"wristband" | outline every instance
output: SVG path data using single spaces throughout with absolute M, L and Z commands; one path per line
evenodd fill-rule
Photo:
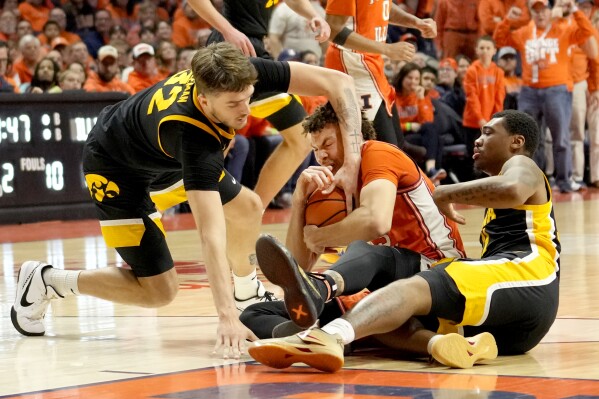
M 411 131 L 412 125 L 412 123 L 411 122 L 407 122 L 406 125 L 406 127 L 407 131 Z
M 335 44 L 343 46 L 349 36 L 353 31 L 346 27 L 344 27 L 332 40 Z

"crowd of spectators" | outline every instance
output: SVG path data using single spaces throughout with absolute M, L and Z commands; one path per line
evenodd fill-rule
M 599 104 L 598 31 L 599 17 L 593 0 L 395 0 L 403 9 L 421 18 L 434 18 L 438 33 L 435 39 L 424 39 L 418 30 L 389 26 L 387 42 L 403 41 L 414 45 L 415 55 L 409 63 L 386 59 L 385 74 L 394 87 L 401 126 L 407 141 L 427 149 L 422 167 L 441 169 L 445 163 L 443 147 L 457 143 L 466 145 L 465 161 L 471 157 L 478 132 L 494 112 L 510 108 L 523 110 L 534 116 L 547 135 L 534 159 L 562 192 L 579 191 L 585 184 L 599 187 Z M 58 93 L 71 90 L 94 92 L 116 91 L 134 94 L 179 71 L 188 68 L 195 49 L 204 46 L 211 27 L 183 0 L 0 0 L 0 93 Z M 276 5 L 265 40 L 273 58 L 323 65 L 327 44 L 320 45 L 302 17 L 292 11 L 280 0 Z M 232 172 L 242 181 L 244 170 L 256 175 L 256 140 L 269 150 L 281 140 L 265 121 L 253 119 L 242 132 L 227 160 Z M 308 113 L 325 100 L 321 98 L 302 98 Z M 278 198 L 278 206 L 285 206 L 293 185 L 292 180 Z M 313 7 L 325 16 L 326 0 L 312 0 Z M 460 176 L 476 177 L 470 170 Z M 221 1 L 213 0 L 215 7 L 221 9 Z M 246 162 L 255 162 L 250 169 Z

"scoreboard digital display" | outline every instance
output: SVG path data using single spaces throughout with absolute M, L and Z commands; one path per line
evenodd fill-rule
M 127 98 L 126 94 L 116 93 L 96 93 L 75 92 L 55 94 L 0 94 L 0 224 L 33 222 L 56 219 L 73 219 L 95 216 L 92 202 L 83 177 L 81 156 L 84 143 L 102 108 Z

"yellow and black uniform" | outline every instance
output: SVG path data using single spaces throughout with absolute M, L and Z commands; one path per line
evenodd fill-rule
M 239 194 L 241 187 L 224 168 L 224 151 L 235 134 L 234 129 L 210 120 L 200 106 L 193 76 L 189 69 L 176 74 L 129 98 L 102 111 L 86 142 L 83 155 L 83 168 L 87 185 L 97 208 L 103 235 L 108 246 L 117 248 L 118 253 L 132 268 L 138 277 L 147 277 L 159 274 L 174 267 L 158 212 L 186 200 L 185 190 L 219 191 L 223 205 Z M 270 61 L 254 58 L 250 60 L 259 73 L 254 95 L 274 91 L 287 91 L 291 74 L 287 63 Z
M 559 259 L 561 247 L 556 227 L 549 183 L 545 181 L 549 201 L 541 205 L 524 205 L 511 209 L 487 209 L 480 239 L 483 248 L 481 260 L 461 259 L 439 264 L 429 270 L 419 273 L 430 284 L 432 299 L 430 316 L 439 317 L 439 333 L 462 331 L 465 336 L 472 336 L 484 331 L 492 333 L 496 339 L 500 354 L 517 354 L 526 352 L 538 344 L 554 322 L 557 313 L 559 298 Z
M 223 0 L 223 15 L 232 26 L 247 36 L 254 48 L 257 57 L 272 60 L 270 53 L 265 49 L 264 40 L 268 33 L 268 27 L 271 16 L 278 0 Z M 283 93 L 263 93 L 256 100 L 251 109 L 252 116 L 267 120 L 277 131 L 285 130 L 302 122 L 307 115 L 299 97 Z M 225 41 L 221 33 L 214 29 L 207 40 L 207 44 Z

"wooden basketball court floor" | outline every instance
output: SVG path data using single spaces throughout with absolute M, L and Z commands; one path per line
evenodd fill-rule
M 46 317 L 47 333 L 44 337 L 26 338 L 17 333 L 10 321 L 10 308 L 14 299 L 17 270 L 23 261 L 33 259 L 46 261 L 60 268 L 85 269 L 123 265 L 114 251 L 105 247 L 96 221 L 53 222 L 0 227 L 0 398 L 296 398 L 347 398 L 366 399 L 395 397 L 448 399 L 465 398 L 599 398 L 599 242 L 599 190 L 589 190 L 582 194 L 556 195 L 556 214 L 563 248 L 560 308 L 557 321 L 541 344 L 525 355 L 500 358 L 468 370 L 454 370 L 388 351 L 364 350 L 346 358 L 345 368 L 333 375 L 298 366 L 279 372 L 254 363 L 246 354 L 239 362 L 212 355 L 217 322 L 196 233 L 190 215 L 165 216 L 169 242 L 180 278 L 181 291 L 173 303 L 161 309 L 146 309 L 117 305 L 87 297 L 75 297 L 53 302 Z M 463 209 L 468 224 L 460 228 L 470 256 L 479 256 L 478 232 L 482 221 L 482 209 Z M 263 230 L 284 239 L 288 211 L 268 211 Z

